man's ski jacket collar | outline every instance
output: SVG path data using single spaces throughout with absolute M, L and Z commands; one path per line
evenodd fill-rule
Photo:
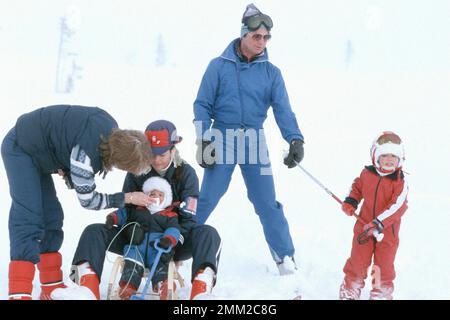
M 238 43 L 239 45 L 240 38 L 237 38 L 230 43 L 221 55 L 220 57 L 224 59 L 232 61 L 236 63 L 241 61 L 239 55 L 238 57 L 237 48 Z M 267 62 L 269 59 L 268 55 L 267 48 L 265 48 L 262 54 L 252 61 L 248 63 L 250 63 Z

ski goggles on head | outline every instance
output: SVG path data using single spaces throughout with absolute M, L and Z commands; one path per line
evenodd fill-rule
M 273 24 L 272 20 L 268 15 L 262 14 L 259 14 L 251 16 L 246 20 L 245 24 L 251 32 L 252 31 L 257 30 L 263 23 L 265 27 L 270 30 L 273 26 Z
M 392 132 L 386 132 L 382 134 L 376 141 L 378 145 L 382 145 L 388 143 L 399 144 L 403 143 L 402 142 L 399 136 L 396 134 Z

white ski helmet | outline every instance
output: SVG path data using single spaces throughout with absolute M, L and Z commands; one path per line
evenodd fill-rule
M 393 132 L 389 131 L 385 131 L 380 134 L 377 137 L 373 142 L 371 149 L 371 155 L 372 163 L 379 172 L 386 173 L 391 173 L 396 170 L 401 168 L 405 159 L 404 151 L 404 147 L 401 139 L 398 135 Z M 386 154 L 393 154 L 399 158 L 399 162 L 397 168 L 382 168 L 379 163 L 380 156 Z

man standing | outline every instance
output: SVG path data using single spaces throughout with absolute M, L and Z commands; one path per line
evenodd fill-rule
M 263 127 L 268 109 L 272 105 L 274 116 L 283 137 L 289 144 L 289 154 L 283 161 L 290 169 L 303 159 L 303 136 L 298 126 L 296 118 L 291 108 L 288 96 L 280 70 L 269 61 L 266 46 L 271 37 L 270 31 L 274 24 L 269 16 L 261 13 L 252 3 L 246 9 L 242 18 L 241 37 L 232 41 L 221 55 L 211 61 L 203 77 L 194 106 L 194 110 L 198 149 L 197 160 L 205 170 L 201 188 L 197 212 L 198 223 L 204 223 L 228 188 L 235 165 L 239 164 L 247 189 L 248 197 L 260 219 L 269 248 L 281 275 L 293 273 L 296 268 L 293 256 L 295 251 L 281 203 L 276 200 L 274 185 Z

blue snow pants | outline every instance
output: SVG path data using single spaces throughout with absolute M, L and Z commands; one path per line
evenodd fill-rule
M 211 168 L 205 169 L 201 187 L 197 210 L 197 221 L 201 224 L 205 223 L 211 213 L 227 190 L 235 167 L 239 165 L 247 190 L 247 196 L 253 205 L 255 211 L 259 218 L 263 228 L 264 235 L 272 256 L 276 262 L 281 262 L 285 256 L 293 256 L 295 252 L 287 221 L 284 215 L 282 204 L 276 200 L 275 188 L 265 138 L 263 131 L 258 135 L 247 134 L 245 130 L 235 130 L 234 138 L 225 133 L 219 140 L 215 135 L 216 160 L 220 160 Z
M 139 245 L 134 245 L 126 244 L 123 250 L 124 254 L 124 258 L 126 258 L 140 262 L 148 268 L 151 269 L 153 263 L 155 259 L 158 252 L 153 245 L 154 241 L 161 238 L 165 234 L 161 233 L 152 233 L 146 232 L 144 239 Z
M 59 251 L 63 241 L 63 210 L 57 198 L 52 176 L 48 174 L 42 174 L 34 164 L 31 157 L 17 145 L 15 127 L 8 132 L 2 143 L 1 152 L 7 175 L 12 202 L 9 217 L 10 256 L 11 260 L 23 260 L 38 264 L 40 253 Z

